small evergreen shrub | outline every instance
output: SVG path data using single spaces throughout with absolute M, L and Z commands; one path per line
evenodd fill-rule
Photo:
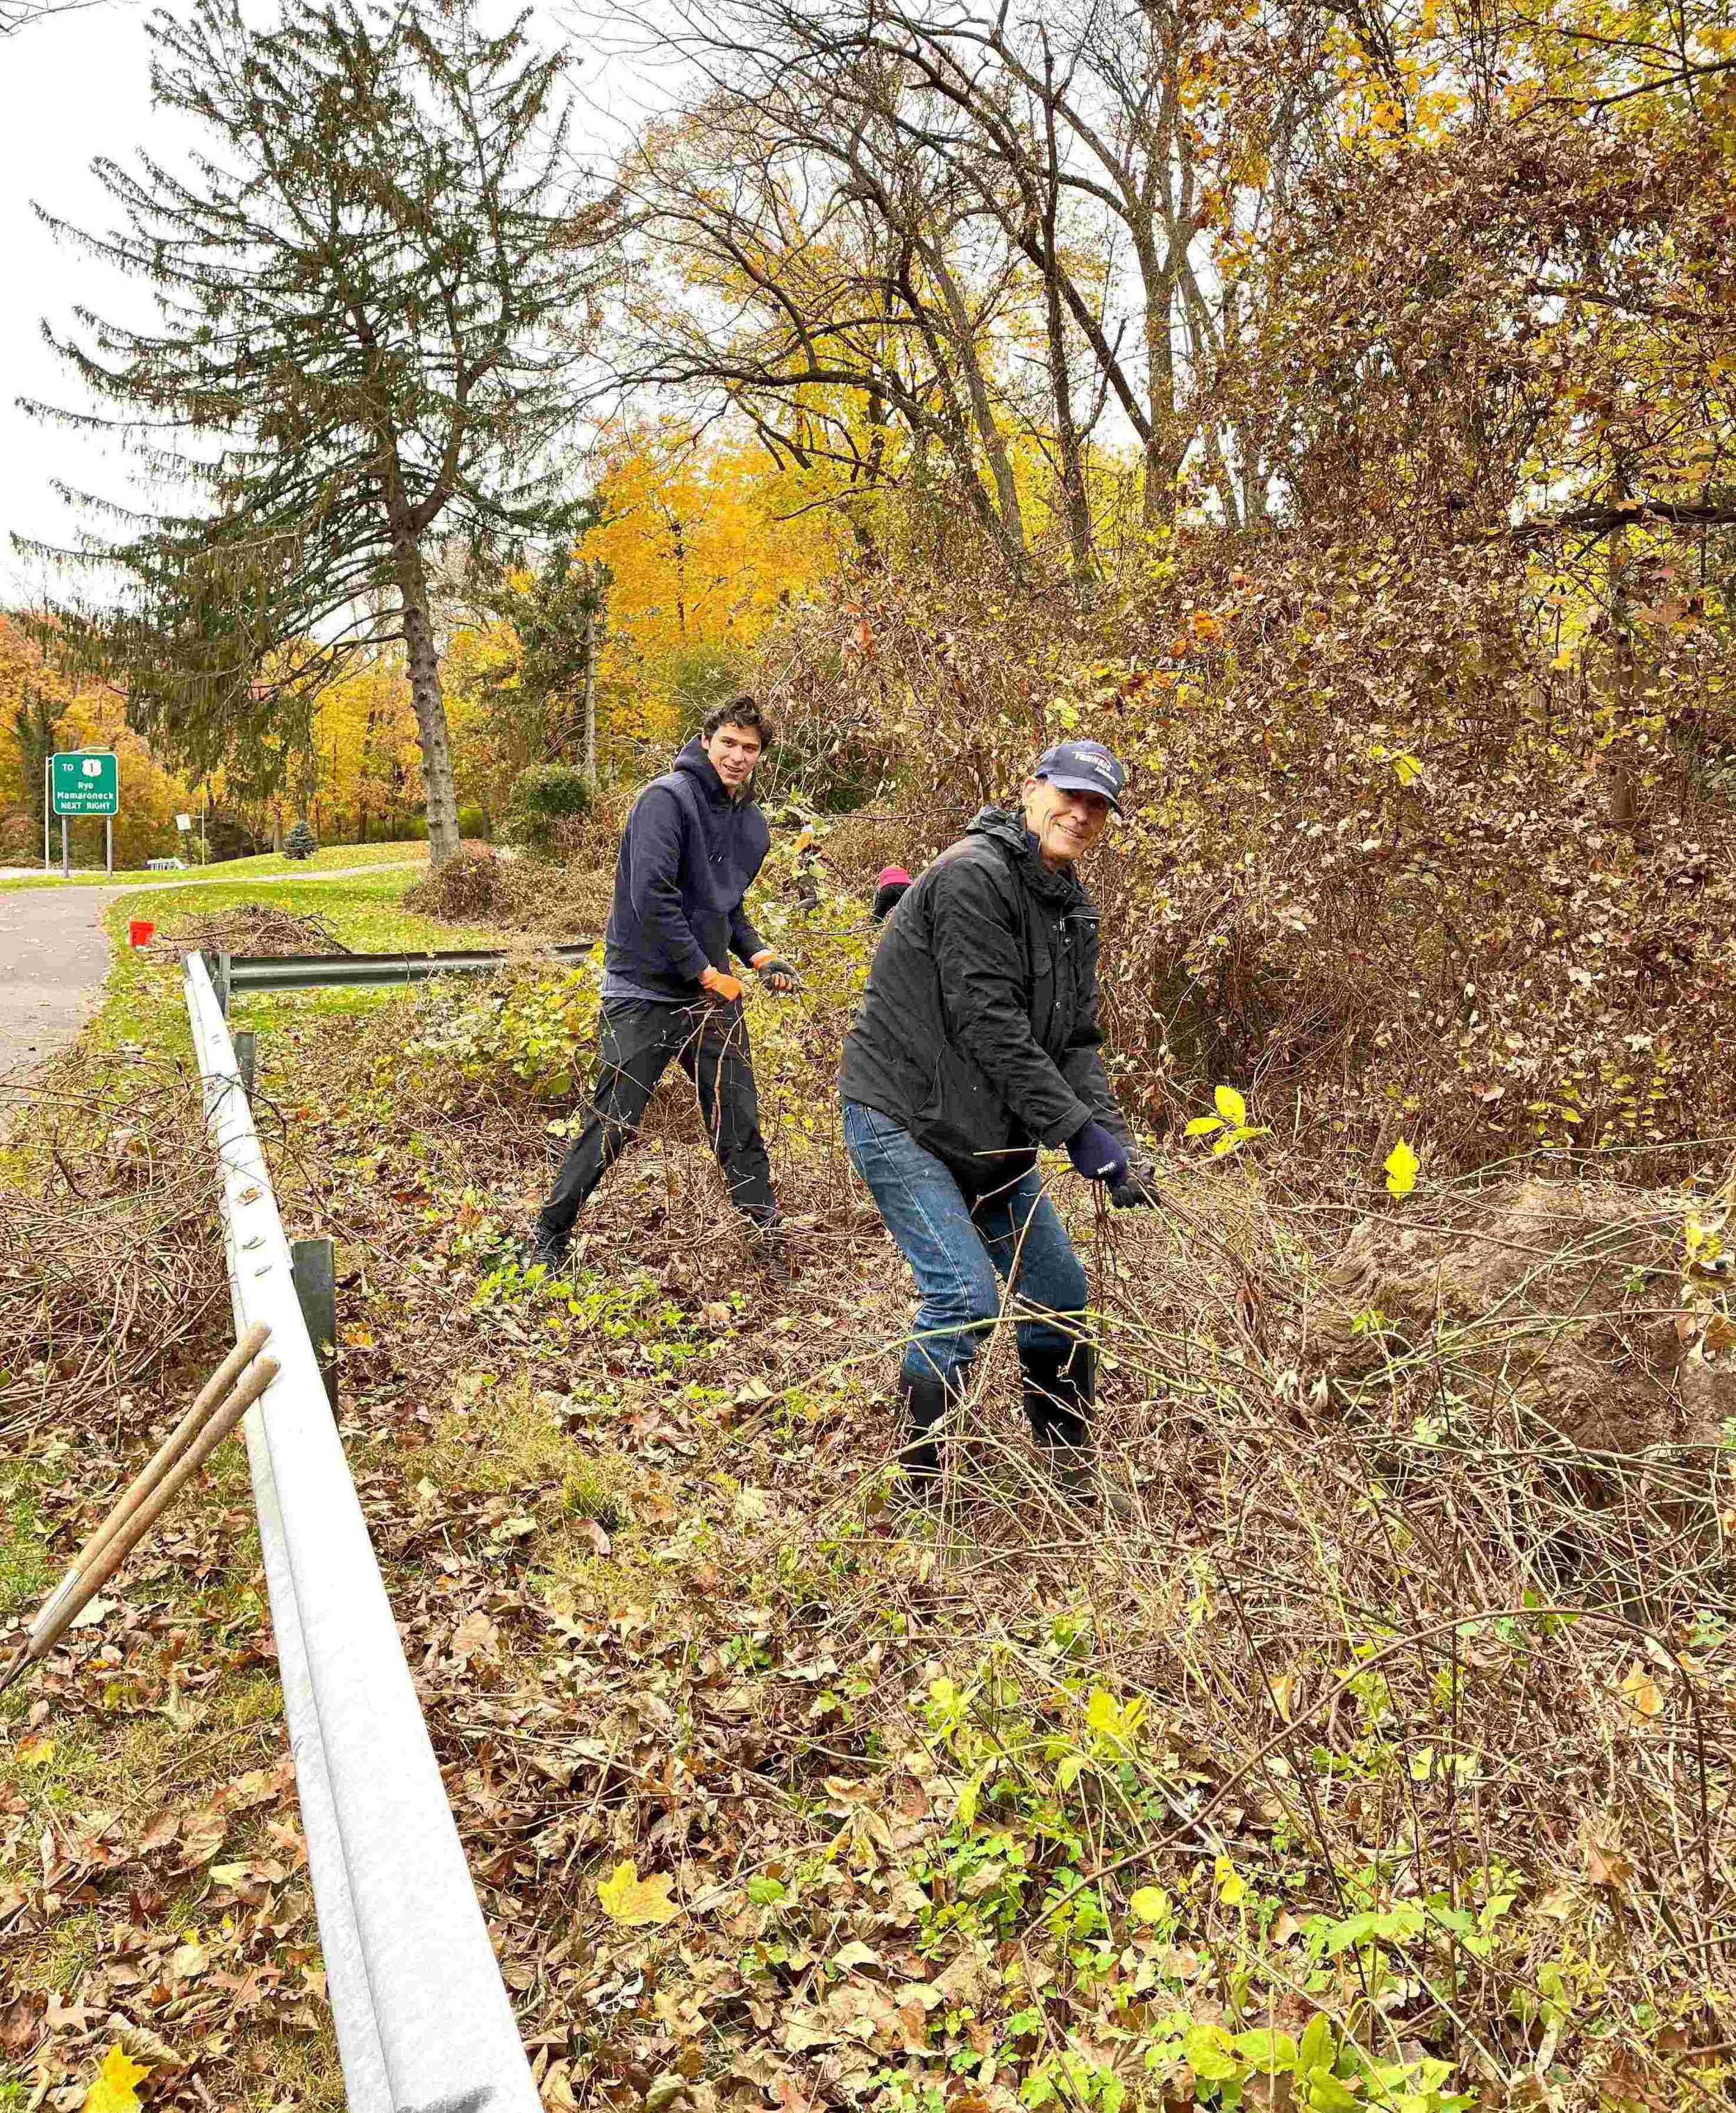
M 500 833 L 506 841 L 541 857 L 552 857 L 560 847 L 560 825 L 583 816 L 590 804 L 590 788 L 582 770 L 572 765 L 550 763 L 530 766 L 520 773 L 514 783 Z
M 286 836 L 283 849 L 284 856 L 290 860 L 300 860 L 313 857 L 318 847 L 317 839 L 305 818 L 297 821 Z

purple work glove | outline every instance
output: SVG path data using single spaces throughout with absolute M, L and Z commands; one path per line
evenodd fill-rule
M 1126 1149 L 1103 1125 L 1090 1120 L 1067 1143 L 1067 1150 L 1075 1170 L 1087 1180 L 1116 1185 L 1126 1179 L 1130 1166 Z

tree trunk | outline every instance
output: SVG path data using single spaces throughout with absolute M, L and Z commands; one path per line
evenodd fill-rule
M 1045 315 L 1049 372 L 1055 414 L 1063 513 L 1067 532 L 1073 594 L 1078 607 L 1089 609 L 1094 597 L 1095 585 L 1092 524 L 1085 479 L 1082 444 L 1073 413 L 1071 378 L 1059 281 L 1058 221 L 1059 173 L 1053 71 L 1046 33 L 1044 39 L 1047 167 L 1044 173 L 1044 223 Z
M 583 765 L 586 781 L 593 798 L 596 790 L 597 780 L 595 678 L 596 630 L 596 612 L 593 600 L 587 603 L 585 625 L 585 659 L 582 696 L 583 722 Z
M 1626 554 L 1626 531 L 1622 526 L 1610 531 L 1607 563 L 1614 655 L 1612 691 L 1611 745 L 1608 792 L 1608 819 L 1615 827 L 1630 828 L 1637 818 L 1637 807 L 1631 760 L 1622 744 L 1630 685 L 1631 641 L 1624 575 Z
M 952 340 L 969 396 L 978 439 L 994 483 L 998 508 L 1007 540 L 1025 549 L 1026 534 L 1014 469 L 994 413 L 982 366 L 972 336 L 969 311 L 938 241 L 924 244 L 925 258 L 941 293 L 952 329 Z
M 431 869 L 438 870 L 457 852 L 459 841 L 455 779 L 450 732 L 441 689 L 439 668 L 430 618 L 426 576 L 417 542 L 408 523 L 394 520 L 391 529 L 409 675 L 422 755 Z

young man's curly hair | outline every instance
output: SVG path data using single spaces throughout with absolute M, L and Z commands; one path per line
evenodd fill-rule
M 763 746 L 770 746 L 774 735 L 772 723 L 753 696 L 743 692 L 717 705 L 705 716 L 701 730 L 702 737 L 708 741 L 724 725 L 733 725 L 759 731 Z

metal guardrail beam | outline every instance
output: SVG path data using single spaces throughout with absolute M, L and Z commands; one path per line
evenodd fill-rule
M 220 1007 L 226 1014 L 232 995 L 241 991 L 283 991 L 308 988 L 384 986 L 450 974 L 494 974 L 514 958 L 503 951 L 477 950 L 415 953 L 258 956 L 217 952 L 211 974 Z M 593 938 L 544 948 L 555 959 L 575 964 L 587 959 L 596 943 Z
M 311 1875 L 350 2113 L 540 2113 L 538 2102 L 295 1290 L 289 1251 L 230 1038 L 203 957 L 194 953 L 185 961 L 186 1000 L 203 1084 L 206 1123 L 220 1160 L 226 1252 L 237 1334 L 257 1320 L 268 1323 L 281 1369 L 244 1426 Z

